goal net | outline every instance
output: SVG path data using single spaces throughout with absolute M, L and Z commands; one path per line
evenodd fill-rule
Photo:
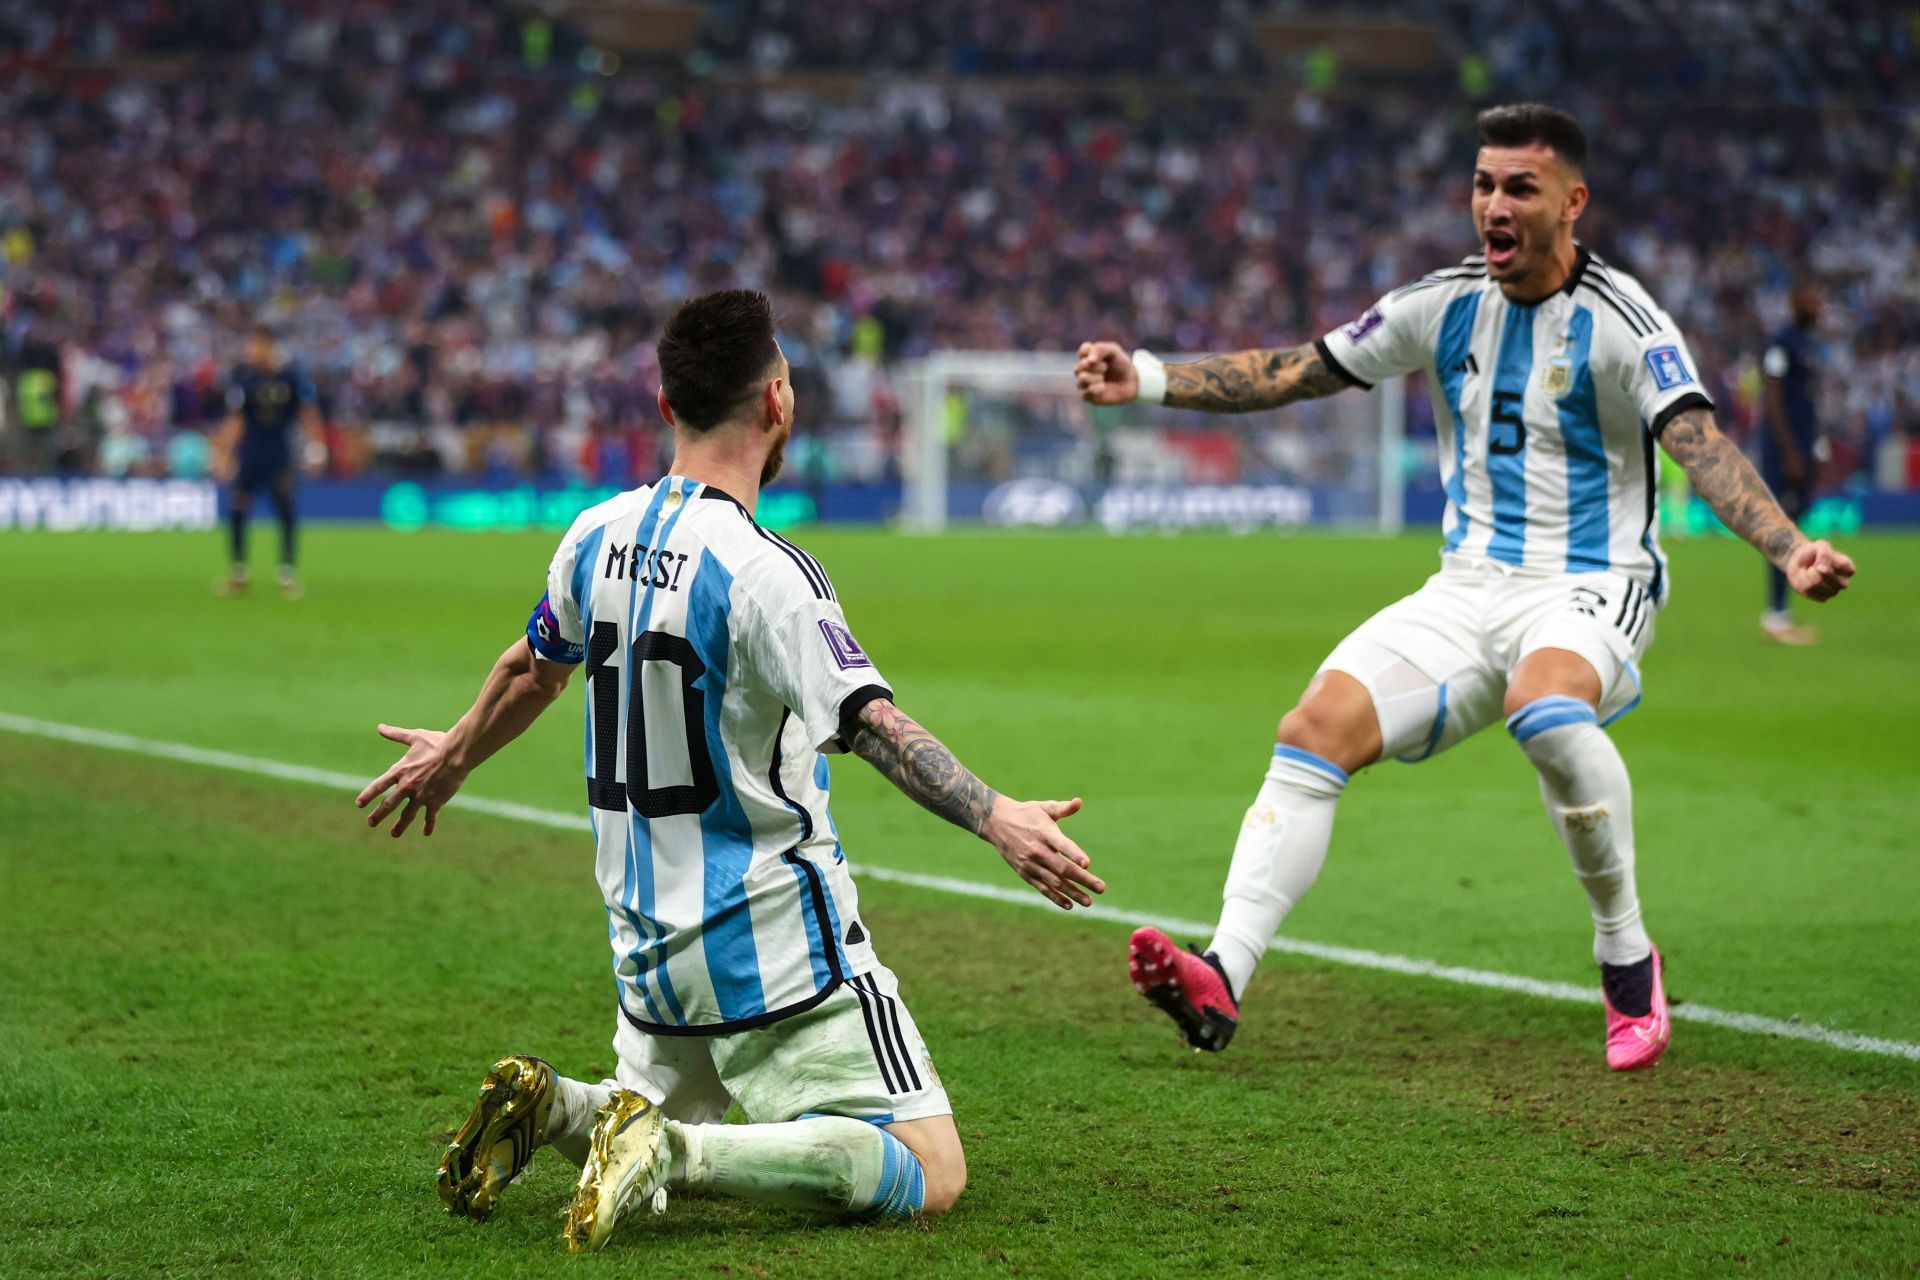
M 1397 533 L 1402 521 L 1405 388 L 1398 378 L 1363 395 L 1353 392 L 1263 413 L 1223 416 L 1145 405 L 1090 407 L 1076 395 L 1072 355 L 948 350 L 902 367 L 906 434 L 902 520 L 910 529 L 936 533 L 951 524 L 1101 527 L 1113 532 L 1213 528 L 1239 531 L 1316 526 Z

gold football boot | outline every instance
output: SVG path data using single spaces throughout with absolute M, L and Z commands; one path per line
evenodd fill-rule
M 483 1081 L 475 1105 L 441 1158 L 437 1182 L 438 1193 L 450 1214 L 484 1220 L 492 1214 L 501 1190 L 528 1166 L 537 1148 L 543 1143 L 557 1088 L 555 1071 L 547 1062 L 532 1056 L 511 1056 L 498 1061 Z
M 569 1252 L 601 1249 L 619 1219 L 631 1207 L 646 1202 L 656 1214 L 664 1212 L 670 1160 L 665 1130 L 666 1120 L 660 1108 L 640 1094 L 618 1089 L 598 1111 L 589 1151 L 571 1207 L 566 1211 L 563 1233 Z

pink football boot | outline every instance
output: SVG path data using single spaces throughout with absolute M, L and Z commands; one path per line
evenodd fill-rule
M 1206 956 L 1178 947 L 1161 929 L 1143 926 L 1132 935 L 1129 948 L 1129 976 L 1138 991 L 1175 1021 L 1189 1044 L 1198 1050 L 1217 1051 L 1224 1049 L 1237 1029 L 1237 1006 L 1223 973 Z
M 1607 1025 L 1606 1054 L 1611 1070 L 1622 1071 L 1652 1066 L 1663 1054 L 1669 1043 L 1671 1030 L 1668 1006 L 1662 978 L 1662 960 L 1656 947 L 1651 954 L 1651 999 L 1649 1013 L 1634 1017 L 1620 1013 L 1603 990 Z

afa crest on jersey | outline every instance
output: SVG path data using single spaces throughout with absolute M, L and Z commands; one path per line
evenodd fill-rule
M 1573 382 L 1573 373 L 1571 361 L 1566 356 L 1556 356 L 1547 363 L 1543 377 L 1543 387 L 1547 394 L 1556 399 L 1564 396 L 1571 390 Z

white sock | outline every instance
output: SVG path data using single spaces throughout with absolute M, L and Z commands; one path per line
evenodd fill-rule
M 667 1137 L 673 1159 L 668 1182 L 669 1187 L 704 1189 L 735 1197 L 801 1208 L 853 1214 L 867 1218 L 912 1218 L 924 1204 L 924 1171 L 912 1151 L 882 1127 L 846 1117 L 814 1116 L 786 1123 L 736 1125 L 667 1123 Z
M 1336 805 L 1349 776 L 1330 761 L 1296 747 L 1277 746 L 1261 789 L 1245 817 L 1232 857 L 1216 933 L 1209 947 L 1225 971 L 1237 1000 L 1243 995 L 1249 979 L 1283 919 L 1316 880 L 1326 857 Z
M 1630 782 L 1624 762 L 1608 735 L 1598 725 L 1594 709 L 1579 699 L 1551 695 L 1531 702 L 1507 720 L 1508 729 L 1538 771 L 1547 811 L 1567 847 L 1576 874 L 1589 897 L 1595 930 L 1595 962 L 1622 966 L 1646 959 L 1652 946 L 1642 922 L 1634 874 L 1635 859 Z
M 611 1083 L 593 1084 L 557 1075 L 557 1086 L 547 1125 L 546 1141 L 575 1165 L 584 1165 L 598 1109 L 611 1095 L 614 1087 Z

